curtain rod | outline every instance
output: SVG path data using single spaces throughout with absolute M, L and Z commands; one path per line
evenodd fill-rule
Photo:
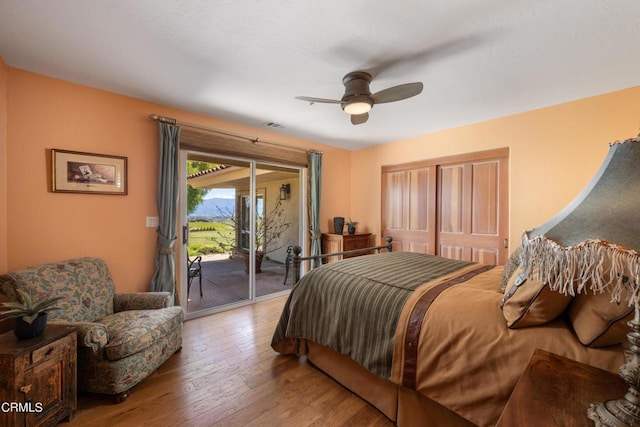
M 266 140 L 236 133 L 225 131 L 200 125 L 179 121 L 173 118 L 166 117 L 155 114 L 152 114 L 148 117 L 159 122 L 165 123 L 198 129 L 246 140 L 254 144 L 259 143 L 276 146 L 283 148 L 304 152 L 316 152 L 322 154 L 323 152 L 318 150 L 310 149 L 309 150 L 281 143 Z

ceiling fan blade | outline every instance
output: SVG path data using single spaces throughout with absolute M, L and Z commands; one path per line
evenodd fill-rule
M 414 83 L 409 83 L 396 86 L 382 90 L 371 95 L 375 105 L 376 104 L 385 103 L 397 101 L 409 98 L 417 95 L 421 93 L 423 89 L 423 84 L 419 81 Z
M 357 114 L 351 115 L 351 124 L 356 125 L 364 123 L 368 120 L 370 114 L 366 113 L 362 113 L 364 114 L 355 115 Z
M 312 103 L 326 103 L 341 104 L 342 102 L 341 100 L 337 100 L 320 98 L 311 97 L 299 96 L 295 96 L 296 99 Z

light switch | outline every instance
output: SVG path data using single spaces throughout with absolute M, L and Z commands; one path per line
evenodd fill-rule
M 151 228 L 153 228 L 158 227 L 159 223 L 159 218 L 157 217 L 153 217 L 147 216 L 146 219 L 146 227 Z

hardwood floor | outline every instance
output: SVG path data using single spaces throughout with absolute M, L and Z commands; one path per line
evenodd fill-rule
M 79 393 L 78 409 L 74 418 L 63 426 L 210 426 L 388 426 L 393 425 L 384 415 L 307 362 L 305 358 L 280 355 L 271 349 L 270 341 L 286 297 L 280 297 L 252 305 L 184 322 L 183 350 L 172 357 L 157 371 L 133 389 L 128 399 L 120 404 L 114 404 L 109 397 Z

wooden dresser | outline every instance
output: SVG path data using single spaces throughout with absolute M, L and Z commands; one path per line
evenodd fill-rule
M 18 340 L 12 332 L 7 332 L 0 335 L 0 401 L 4 406 L 0 412 L 0 426 L 52 426 L 64 419 L 71 420 L 77 407 L 76 330 L 72 327 L 48 325 L 43 335 L 27 340 Z
M 355 234 L 322 234 L 322 254 L 333 253 L 366 248 L 371 246 L 371 233 L 357 233 Z M 349 254 L 342 256 L 336 256 L 324 258 L 324 263 L 334 262 L 344 258 L 348 258 L 365 254 L 366 252 L 356 254 Z

